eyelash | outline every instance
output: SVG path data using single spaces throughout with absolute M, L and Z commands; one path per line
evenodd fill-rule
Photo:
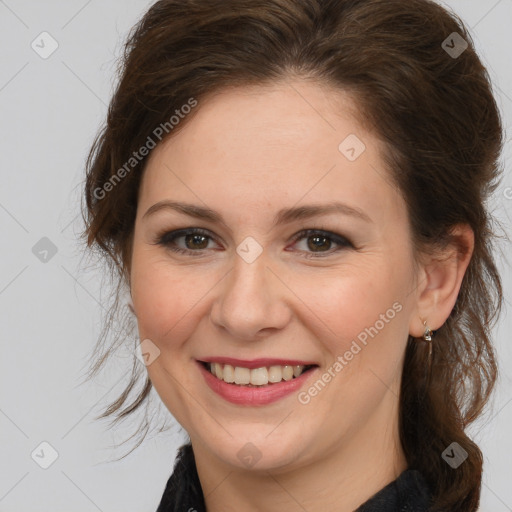
M 210 235 L 208 231 L 200 228 L 188 228 L 172 231 L 165 231 L 156 236 L 155 244 L 163 246 L 174 252 L 194 256 L 200 256 L 201 252 L 208 249 L 201 249 L 195 251 L 178 247 L 172 245 L 176 239 L 189 235 L 201 235 L 214 240 Z M 343 249 L 350 248 L 356 248 L 347 238 L 332 232 L 326 231 L 322 229 L 303 229 L 293 237 L 293 244 L 304 238 L 312 237 L 316 235 L 330 240 L 339 246 L 334 250 L 317 253 L 310 253 L 307 255 L 303 255 L 304 258 L 311 259 L 326 257 L 331 255 Z

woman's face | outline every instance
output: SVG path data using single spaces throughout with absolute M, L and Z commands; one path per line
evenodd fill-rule
M 380 155 L 381 143 L 349 114 L 358 110 L 348 96 L 311 83 L 288 81 L 266 88 L 248 88 L 226 91 L 198 104 L 194 117 L 182 130 L 152 151 L 141 184 L 134 234 L 131 273 L 132 296 L 143 348 L 150 354 L 147 369 L 153 385 L 170 412 L 188 432 L 195 448 L 230 466 L 284 470 L 362 447 L 373 456 L 382 451 L 382 441 L 397 441 L 398 397 L 403 357 L 408 335 L 417 319 L 413 254 L 405 203 L 391 183 Z M 185 204 L 199 213 L 208 210 L 213 218 L 194 216 L 169 206 L 153 207 L 164 201 Z M 314 366 L 295 381 L 288 366 Z M 221 365 L 220 379 L 208 372 L 203 363 L 213 361 Z M 197 229 L 200 233 L 180 233 L 173 239 L 170 232 Z M 251 378 L 254 385 L 228 383 L 235 378 L 242 384 Z

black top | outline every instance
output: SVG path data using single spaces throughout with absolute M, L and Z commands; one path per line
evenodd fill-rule
M 406 469 L 397 479 L 386 486 L 358 508 L 355 512 L 428 512 L 428 507 L 431 502 L 432 496 L 427 483 L 420 472 L 416 470 Z M 206 512 L 202 490 L 198 476 L 191 444 L 190 443 L 182 446 L 179 450 L 173 472 L 167 483 L 160 503 L 156 512 L 188 512 L 192 510 L 196 512 Z

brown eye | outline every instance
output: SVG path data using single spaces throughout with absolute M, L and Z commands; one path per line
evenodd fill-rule
M 314 235 L 316 236 L 310 237 L 306 239 L 312 243 L 308 243 L 308 248 L 312 249 L 314 251 L 319 250 L 323 248 L 325 249 L 329 249 L 332 243 L 329 238 L 330 237 Z
M 209 235 L 207 231 L 198 228 L 184 229 L 174 231 L 166 232 L 161 235 L 159 235 L 155 243 L 163 246 L 174 252 L 193 255 L 200 255 L 200 253 L 208 248 L 208 242 L 214 239 Z M 184 242 L 184 247 L 177 246 L 176 241 L 183 238 Z
M 310 229 L 301 231 L 295 238 L 295 243 L 303 239 L 307 241 L 304 251 L 306 253 L 304 257 L 309 258 L 321 257 L 328 256 L 345 248 L 353 248 L 354 246 L 349 240 L 342 236 L 332 232 Z M 333 250 L 329 250 L 333 245 L 338 246 Z
M 192 228 L 166 232 L 159 235 L 155 243 L 163 246 L 174 252 L 179 253 L 197 256 L 201 256 L 203 251 L 208 250 L 208 243 L 215 240 L 207 231 L 197 228 Z M 297 234 L 294 239 L 294 244 L 302 240 L 306 240 L 307 242 L 304 248 L 298 251 L 305 253 L 303 257 L 310 258 L 323 257 L 328 256 L 345 248 L 355 248 L 349 240 L 342 236 L 331 232 L 320 230 L 311 229 L 304 230 Z M 183 239 L 183 246 L 178 246 L 177 241 Z M 335 246 L 334 250 L 331 249 Z
M 190 234 L 184 235 L 185 245 L 190 249 L 205 249 L 208 244 L 207 238 L 209 238 L 204 235 L 196 234 Z M 206 239 L 206 244 L 204 243 Z

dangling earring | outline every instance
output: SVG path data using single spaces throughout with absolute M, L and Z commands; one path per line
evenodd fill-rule
M 424 335 L 423 333 L 422 340 L 427 343 L 428 343 L 429 348 L 428 355 L 428 372 L 430 376 L 430 374 L 432 355 L 432 337 L 434 333 L 428 326 L 426 321 L 422 321 L 425 327 Z

